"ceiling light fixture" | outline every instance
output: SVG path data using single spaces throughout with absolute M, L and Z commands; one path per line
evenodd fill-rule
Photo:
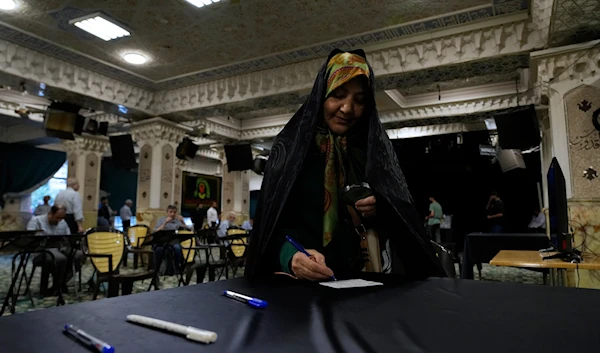
M 211 5 L 212 3 L 216 3 L 220 1 L 221 0 L 186 0 L 186 1 L 199 8 L 204 6 L 207 5 Z
M 147 58 L 144 56 L 140 54 L 136 53 L 127 53 L 123 55 L 123 59 L 129 63 L 132 64 L 137 65 L 141 65 L 147 62 Z
M 16 8 L 16 4 L 15 1 L 11 0 L 0 0 L 0 10 L 12 10 Z
M 100 13 L 95 13 L 90 15 L 74 19 L 69 21 L 69 24 L 72 24 L 81 29 L 106 41 L 108 41 L 126 36 L 130 36 L 130 32 L 110 20 L 107 16 Z

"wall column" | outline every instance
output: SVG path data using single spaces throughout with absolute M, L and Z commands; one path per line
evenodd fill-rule
M 600 185 L 600 162 L 600 131 L 593 125 L 593 120 L 600 117 L 600 49 L 595 45 L 600 41 L 594 41 L 535 52 L 531 54 L 533 60 L 537 60 L 538 83 L 542 101 L 548 100 L 552 149 L 552 155 L 548 157 L 548 147 L 543 148 L 543 167 L 547 169 L 551 156 L 557 157 L 565 176 L 568 202 L 570 227 L 574 230 L 574 245 L 579 246 L 585 240 L 583 253 L 600 252 Z M 569 285 L 591 288 L 600 288 L 600 276 L 598 271 L 579 270 L 579 277 L 573 270 L 568 273 Z
M 80 186 L 79 193 L 82 198 L 82 203 L 84 218 L 83 226 L 85 229 L 97 226 L 97 216 L 99 200 L 101 161 L 102 163 L 102 156 L 109 146 L 109 138 L 102 136 L 77 136 L 74 141 L 63 141 L 67 151 L 68 171 L 68 177 L 77 179 Z
M 168 205 L 172 204 L 179 206 L 181 198 L 181 163 L 177 161 L 176 150 L 177 146 L 191 129 L 166 120 L 161 118 L 153 118 L 133 124 L 132 131 L 133 138 L 140 148 L 136 213 L 136 219 L 139 224 L 145 224 L 153 228 L 157 219 L 164 215 Z
M 249 185 L 249 173 L 252 171 L 238 171 L 228 172 L 227 165 L 224 165 L 223 170 L 223 186 L 222 209 L 222 219 L 226 218 L 228 212 L 232 211 L 237 214 L 236 223 L 240 223 L 249 217 L 250 202 Z

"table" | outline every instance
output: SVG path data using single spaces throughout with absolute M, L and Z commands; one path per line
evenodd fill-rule
M 488 263 L 500 250 L 539 250 L 549 247 L 549 239 L 545 234 L 539 233 L 471 233 L 466 236 L 464 242 L 463 261 L 461 271 L 461 278 L 466 279 L 474 279 L 473 266 L 477 265 L 481 277 L 481 263 Z
M 23 353 L 44 352 L 80 353 L 88 351 L 61 333 L 62 327 L 69 322 L 115 346 L 117 352 L 315 352 L 387 352 L 502 353 L 513 352 L 546 353 L 580 351 L 597 351 L 600 346 L 600 336 L 594 333 L 600 322 L 600 307 L 596 304 L 599 292 L 594 290 L 439 278 L 407 283 L 387 281 L 385 286 L 358 289 L 338 290 L 282 277 L 251 282 L 242 278 L 150 292 L 24 313 L 0 318 L 0 345 L 2 351 Z M 206 346 L 175 336 L 128 323 L 124 320 L 127 314 L 139 314 L 215 331 L 220 335 L 216 343 Z M 269 301 L 269 308 L 259 310 L 222 296 L 222 290 L 231 290 Z
M 554 252 L 541 254 L 539 251 L 502 250 L 490 261 L 490 265 L 500 266 L 526 268 L 547 269 L 559 270 L 557 278 L 559 284 L 565 284 L 564 277 L 566 269 L 600 270 L 600 258 L 593 256 L 583 256 L 584 261 L 580 263 L 573 263 L 564 261 L 561 259 L 553 259 L 545 260 L 541 257 L 555 254 Z M 552 276 L 553 280 L 556 277 Z

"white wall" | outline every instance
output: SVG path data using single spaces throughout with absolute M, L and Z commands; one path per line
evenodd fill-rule
M 249 191 L 251 191 L 260 190 L 263 179 L 263 175 L 259 175 L 252 171 L 249 171 L 250 175 L 249 186 Z

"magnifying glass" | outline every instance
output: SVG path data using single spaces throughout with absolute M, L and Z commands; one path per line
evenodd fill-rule
M 362 181 L 361 183 L 349 185 L 345 187 L 342 191 L 341 195 L 342 199 L 347 205 L 354 206 L 356 202 L 360 200 L 368 197 L 373 195 L 373 192 L 370 187 L 368 183 Z

